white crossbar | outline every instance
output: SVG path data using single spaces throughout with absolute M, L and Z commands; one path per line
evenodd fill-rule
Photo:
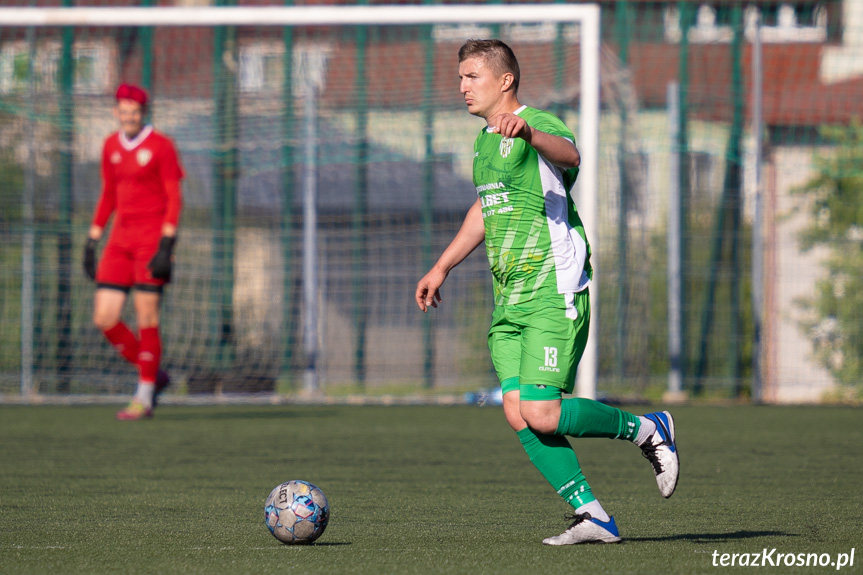
M 259 26 L 348 25 L 365 25 L 461 23 L 564 22 L 591 20 L 598 9 L 595 5 L 577 4 L 541 4 L 525 5 L 512 4 L 508 5 L 402 5 L 346 6 L 218 7 L 85 7 L 59 8 L 0 8 L 0 27 L 13 26 L 215 26 L 222 25 Z

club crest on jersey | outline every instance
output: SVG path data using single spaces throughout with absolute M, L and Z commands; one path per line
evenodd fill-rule
M 147 149 L 142 149 L 137 152 L 136 157 L 138 164 L 143 167 L 143 166 L 147 165 L 152 158 L 153 155 L 151 151 Z
M 110 163 L 115 165 L 120 164 L 122 160 L 122 155 L 118 152 L 116 151 L 111 154 L 110 159 Z
M 513 145 L 513 139 L 511 138 L 504 137 L 501 141 L 499 149 L 501 157 L 506 158 L 510 153 L 512 149 Z

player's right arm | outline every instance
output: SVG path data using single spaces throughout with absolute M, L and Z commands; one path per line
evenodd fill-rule
M 485 235 L 481 203 L 478 197 L 474 205 L 470 208 L 458 233 L 428 273 L 418 282 L 415 294 L 415 299 L 418 306 L 423 312 L 427 312 L 429 307 L 437 307 L 437 303 L 443 301 L 439 290 L 451 270 L 460 263 L 484 241 Z
M 114 171 L 110 164 L 108 154 L 108 142 L 103 147 L 101 167 L 101 172 L 103 187 L 95 209 L 88 236 L 90 239 L 99 240 L 106 225 L 109 218 L 116 208 L 116 183 Z
M 116 207 L 116 184 L 113 172 L 108 160 L 107 144 L 103 149 L 101 170 L 102 174 L 103 187 L 96 207 L 85 247 L 83 264 L 85 272 L 90 279 L 95 280 L 96 270 L 96 247 L 103 234 L 104 227 Z

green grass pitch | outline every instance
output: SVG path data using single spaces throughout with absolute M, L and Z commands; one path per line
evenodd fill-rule
M 839 572 L 863 572 L 863 411 L 852 408 L 790 407 L 675 407 L 682 473 L 676 494 L 666 501 L 658 494 L 649 464 L 632 444 L 604 439 L 574 440 L 583 469 L 606 509 L 617 518 L 624 544 L 549 548 L 539 541 L 563 530 L 566 507 L 530 463 L 497 407 L 226 406 L 204 407 L 164 405 L 151 422 L 115 422 L 113 406 L 0 406 L 0 573 L 226 573 L 399 574 L 714 573 L 728 570 L 714 565 L 714 554 L 754 554 L 775 548 L 777 553 L 855 554 L 855 563 Z M 272 488 L 288 479 L 304 479 L 319 485 L 330 499 L 332 519 L 326 532 L 313 547 L 283 546 L 268 533 L 263 521 L 263 502 Z M 730 568 L 730 572 L 817 573 L 837 572 L 835 567 L 779 567 Z

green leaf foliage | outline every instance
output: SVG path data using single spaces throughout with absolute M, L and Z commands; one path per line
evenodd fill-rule
M 815 297 L 802 303 L 812 312 L 813 318 L 804 325 L 810 329 L 818 358 L 842 384 L 862 390 L 863 386 L 863 323 L 860 318 L 863 307 L 863 127 L 858 121 L 848 126 L 824 128 L 821 135 L 836 144 L 829 154 L 819 155 L 815 161 L 817 174 L 794 192 L 810 199 L 810 225 L 803 230 L 800 237 L 804 249 L 825 245 L 831 252 L 826 263 L 827 275 L 817 282 Z

